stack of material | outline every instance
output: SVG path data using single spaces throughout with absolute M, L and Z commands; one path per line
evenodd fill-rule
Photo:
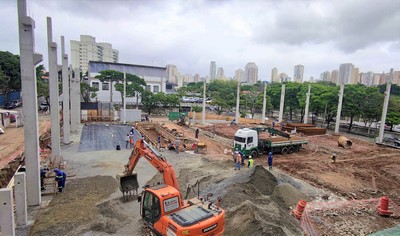
M 295 123 L 290 123 L 282 129 L 285 131 L 287 131 L 289 132 L 295 129 L 296 127 L 296 131 L 299 133 L 303 133 L 305 135 L 320 135 L 325 134 L 327 129 L 326 128 L 322 128 L 316 127 L 317 126 L 311 124 Z

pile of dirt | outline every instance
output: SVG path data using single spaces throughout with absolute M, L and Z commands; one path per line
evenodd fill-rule
M 111 205 L 108 201 L 99 205 L 99 202 L 106 198 L 117 189 L 117 184 L 115 179 L 110 176 L 96 176 L 88 178 L 74 179 L 68 182 L 63 193 L 55 195 L 48 208 L 43 209 L 36 221 L 31 231 L 31 235 L 80 235 L 91 230 L 99 232 L 114 233 L 117 231 L 119 225 L 123 223 L 128 217 L 120 214 L 118 208 L 118 204 L 115 203 Z
M 302 231 L 297 220 L 290 216 L 290 211 L 287 206 L 306 197 L 296 189 L 288 184 L 278 185 L 278 180 L 269 172 L 260 165 L 256 165 L 251 171 L 239 173 L 231 178 L 225 180 L 207 190 L 216 193 L 222 193 L 223 200 L 222 205 L 226 212 L 226 224 L 225 231 L 227 235 L 300 235 Z M 226 191 L 219 191 L 223 189 L 224 187 Z

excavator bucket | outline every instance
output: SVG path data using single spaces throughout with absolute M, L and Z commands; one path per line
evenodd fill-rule
M 129 175 L 123 174 L 118 174 L 116 177 L 119 184 L 119 186 L 120 190 L 123 194 L 133 192 L 131 191 L 136 191 L 136 194 L 139 187 L 139 184 L 137 178 L 137 173 L 133 173 Z

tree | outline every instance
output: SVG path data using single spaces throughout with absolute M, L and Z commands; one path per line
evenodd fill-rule
M 112 104 L 112 92 L 113 88 L 112 84 L 116 82 L 118 83 L 119 82 L 124 81 L 124 77 L 123 73 L 118 71 L 112 70 L 104 70 L 99 72 L 100 74 L 95 76 L 95 78 L 99 79 L 102 83 L 105 82 L 109 82 L 110 96 L 110 101 Z
M 11 90 L 19 90 L 21 89 L 21 85 L 20 64 L 20 59 L 18 55 L 14 55 L 10 52 L 0 51 L 0 68 L 3 72 L 5 76 L 9 78 L 9 80 L 8 84 Z
M 8 100 L 8 94 L 11 90 L 10 85 L 9 87 L 10 79 L 5 73 L 0 69 L 0 90 L 4 97 L 7 104 Z
M 367 87 L 366 89 L 366 93 L 367 95 L 364 100 L 361 107 L 362 117 L 366 127 L 369 122 L 368 130 L 368 134 L 370 132 L 370 128 L 373 122 L 378 122 L 380 119 L 382 111 L 383 105 L 384 96 L 380 92 L 378 87 Z
M 137 94 L 143 92 L 143 87 L 147 85 L 146 84 L 145 80 L 137 76 L 132 74 L 126 73 L 126 97 L 133 97 L 139 95 Z M 120 92 L 122 101 L 122 104 L 124 104 L 124 89 L 123 80 L 119 83 L 115 84 L 115 89 Z
M 390 130 L 392 131 L 394 125 L 396 125 L 400 124 L 400 96 L 390 96 L 388 111 L 386 119 L 386 124 L 390 125 Z
M 50 104 L 48 100 L 49 98 L 49 85 L 48 80 L 44 80 L 43 77 L 47 75 L 48 77 L 48 73 L 44 73 L 45 69 L 44 65 L 40 64 L 42 65 L 38 65 L 35 70 L 36 70 L 36 75 L 37 93 L 37 97 L 44 97 L 46 100 L 48 104 Z
M 158 102 L 156 97 L 152 92 L 145 90 L 141 94 L 141 102 L 143 106 L 143 110 L 145 110 L 149 115 L 157 106 Z
M 97 94 L 98 88 L 94 87 L 91 87 L 89 84 L 82 82 L 80 84 L 82 99 L 83 97 L 84 102 L 90 102 L 90 100 L 96 98 L 97 96 Z
M 352 127 L 354 117 L 361 115 L 362 111 L 361 109 L 364 101 L 368 95 L 366 93 L 366 86 L 361 84 L 354 85 L 350 84 L 345 86 L 343 100 L 343 114 L 346 116 L 350 118 L 350 122 L 348 131 L 350 132 Z

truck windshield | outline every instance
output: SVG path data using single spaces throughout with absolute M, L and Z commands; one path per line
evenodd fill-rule
M 245 143 L 246 142 L 246 138 L 235 136 L 234 140 L 237 142 Z

